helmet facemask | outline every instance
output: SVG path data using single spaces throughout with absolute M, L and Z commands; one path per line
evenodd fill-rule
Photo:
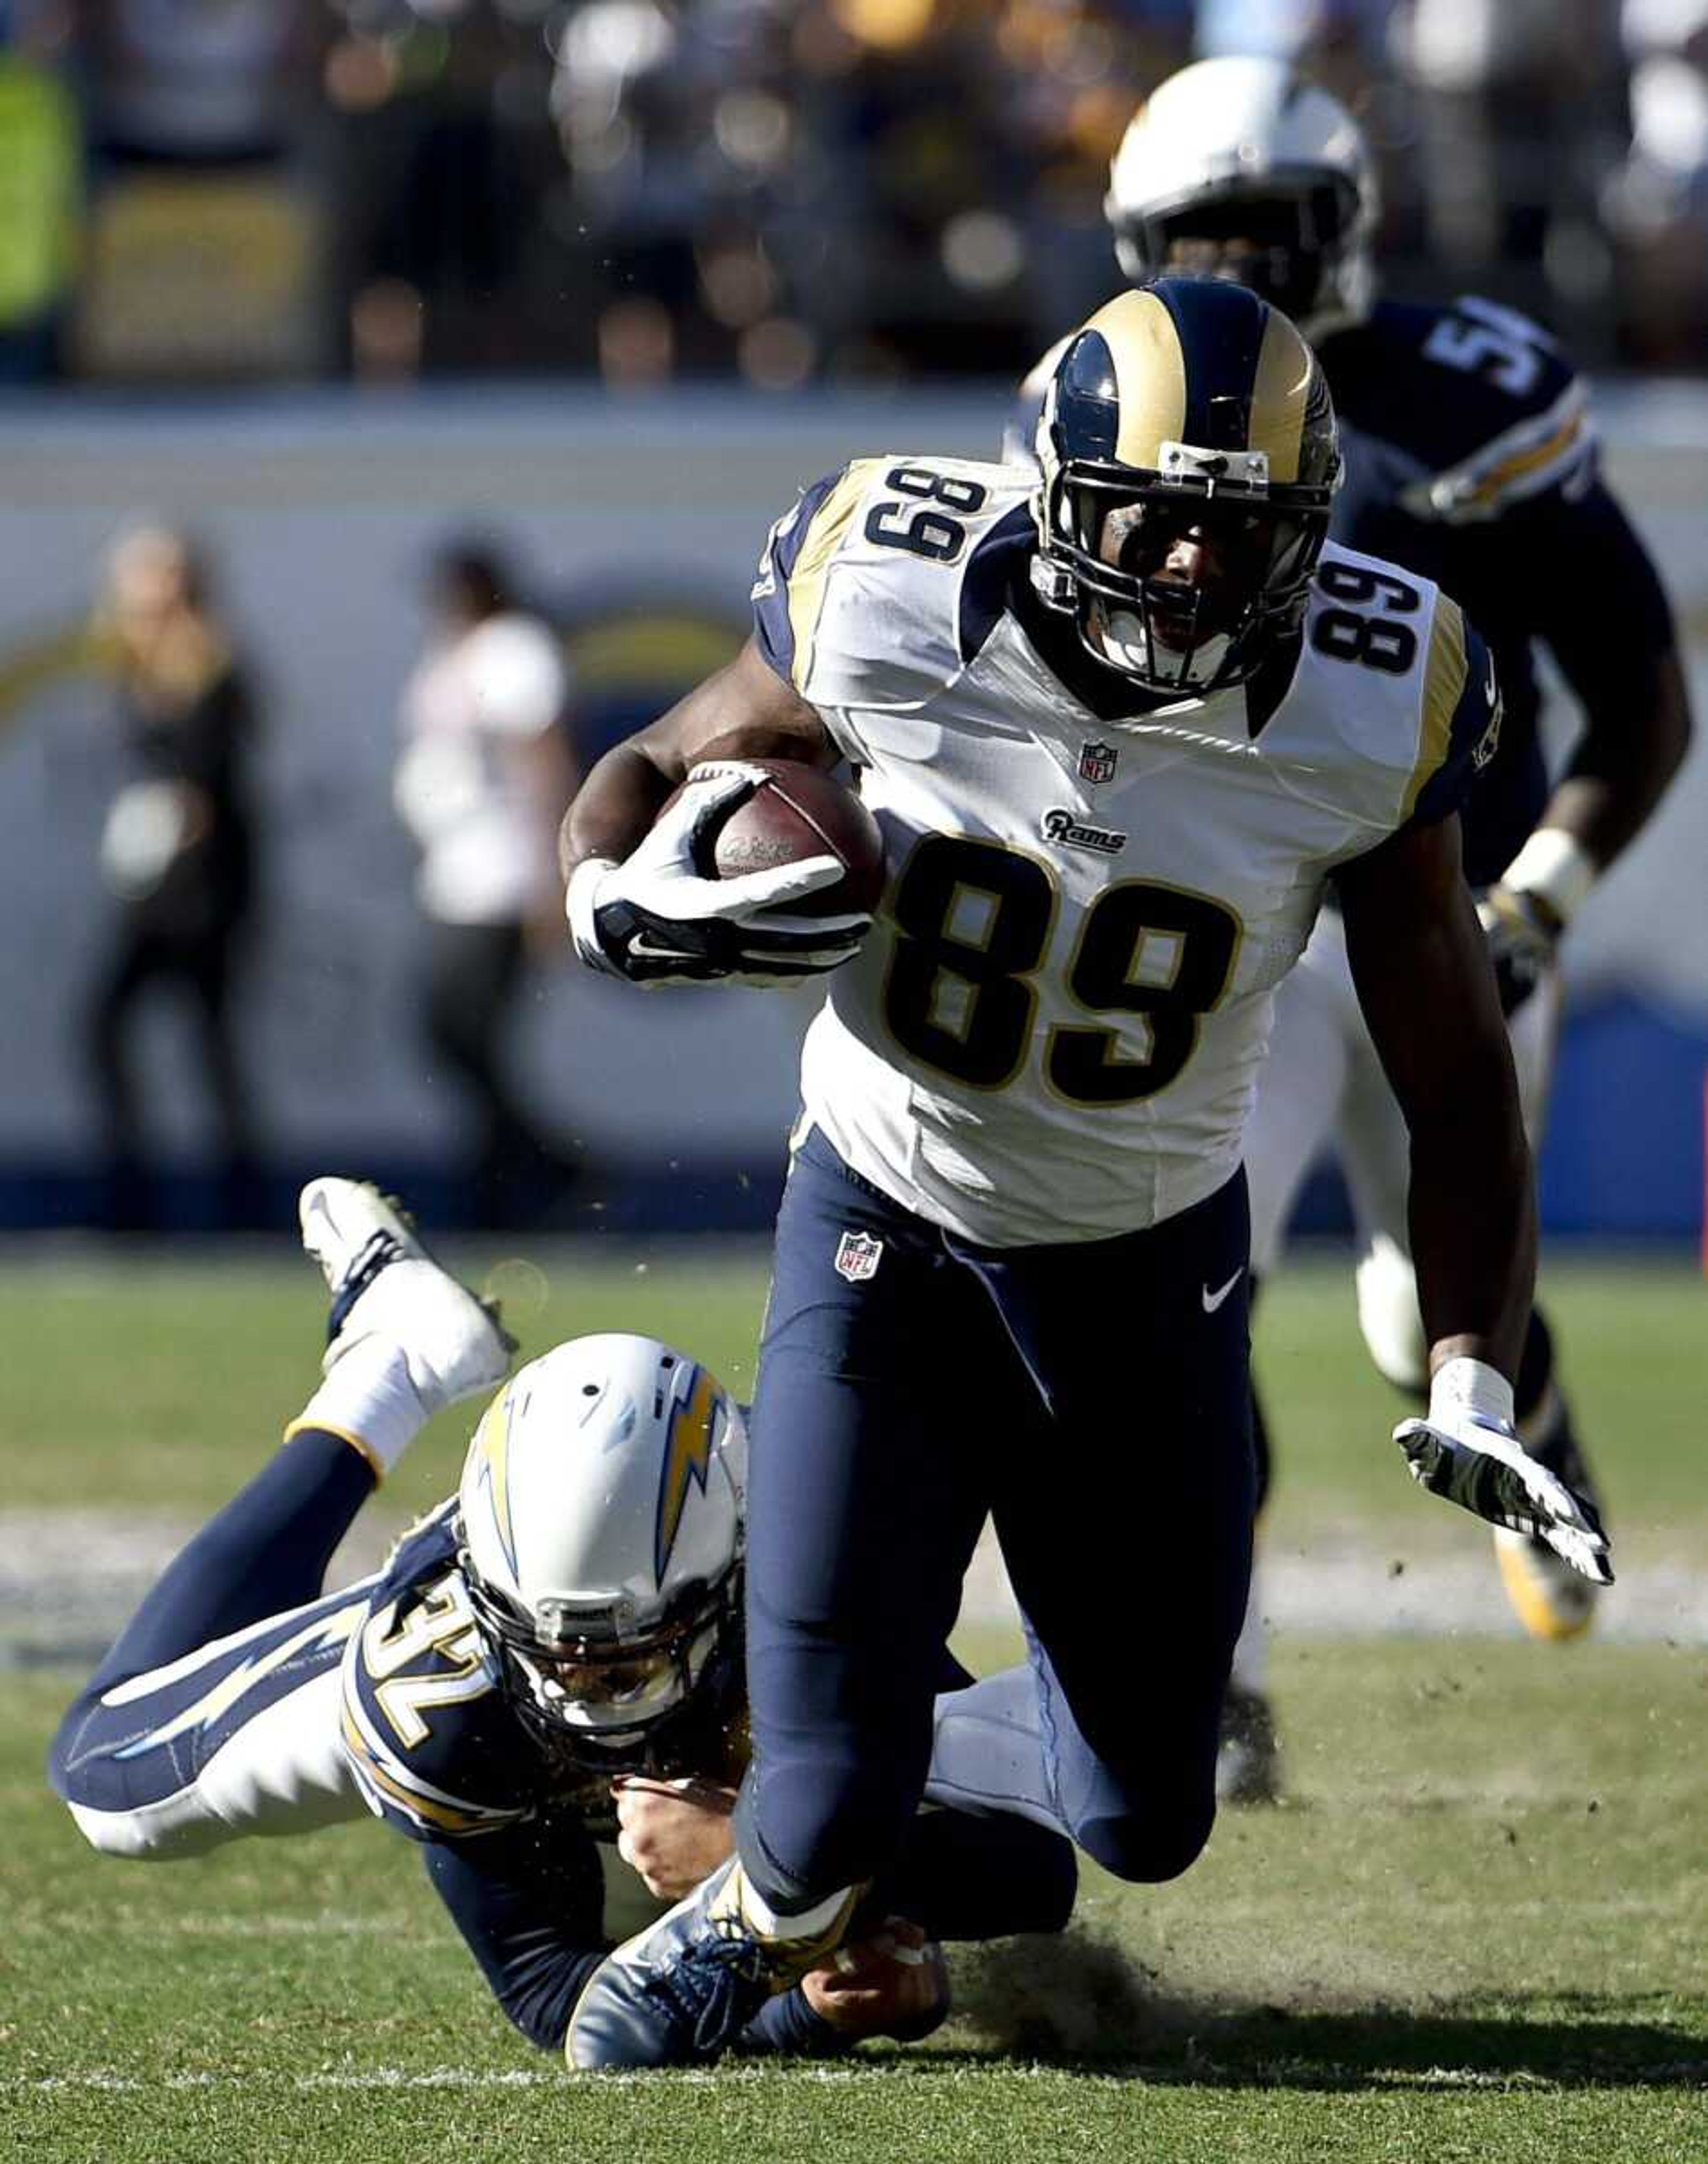
M 1348 312 L 1354 278 L 1348 276 L 1361 220 L 1359 193 L 1347 175 L 1327 170 L 1266 174 L 1261 182 L 1198 194 L 1180 203 L 1117 219 L 1117 252 L 1127 274 L 1138 281 L 1169 274 L 1216 277 L 1246 286 L 1303 325 L 1314 326 L 1326 317 Z
M 1211 454 L 1179 444 L 1163 445 L 1164 470 L 1136 469 L 1114 461 L 1067 460 L 1048 475 L 1041 509 L 1044 599 L 1074 612 L 1082 640 L 1095 659 L 1161 693 L 1196 697 L 1249 678 L 1278 638 L 1297 627 L 1328 523 L 1329 488 L 1269 486 L 1260 453 Z
M 607 1608 L 573 1610 L 563 1603 L 542 1603 L 538 1615 L 529 1617 L 512 1599 L 482 1581 L 465 1549 L 460 1560 L 477 1620 L 498 1664 L 507 1692 L 524 1726 L 548 1747 L 580 1757 L 596 1752 L 600 1767 L 618 1771 L 624 1762 L 642 1759 L 650 1732 L 686 1705 L 735 1620 L 739 1599 L 739 1570 L 713 1588 L 695 1580 L 678 1589 L 665 1615 L 635 1629 Z

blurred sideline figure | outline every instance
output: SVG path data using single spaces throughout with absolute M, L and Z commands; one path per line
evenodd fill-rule
M 434 560 L 429 591 L 434 631 L 403 696 L 395 803 L 422 852 L 417 891 L 429 933 L 421 995 L 423 1028 L 438 1060 L 462 1088 L 479 1121 L 471 1196 L 477 1222 L 497 1226 L 535 1220 L 573 1174 L 570 1160 L 536 1130 L 507 1068 L 505 1038 L 533 953 L 555 960 L 562 953 L 554 838 L 576 779 L 567 724 L 571 685 L 560 642 L 551 627 L 517 604 L 512 576 L 497 553 L 481 540 L 464 538 L 446 544 Z
M 169 1567 L 67 1714 L 50 1750 L 50 1778 L 96 1849 L 139 1861 L 192 1857 L 248 1836 L 296 1834 L 371 1813 L 421 1846 L 427 1872 L 507 2016 L 543 2049 L 560 2046 L 579 1993 L 607 1949 L 728 1859 L 734 1791 L 748 1753 L 741 1613 L 746 1441 L 744 1414 L 696 1361 L 649 1338 L 617 1332 L 569 1340 L 522 1368 L 490 1404 L 471 1441 L 460 1489 L 407 1532 L 380 1571 L 336 1593 L 322 1589 L 328 1563 L 368 1497 L 434 1411 L 500 1384 L 513 1348 L 489 1310 L 424 1253 L 405 1216 L 366 1184 L 323 1176 L 302 1192 L 302 1231 L 332 1295 L 323 1378 L 271 1459 Z M 1035 1732 L 1006 1724 L 1004 1678 L 941 1699 L 937 1800 L 968 1806 L 922 1815 L 907 1858 L 869 1908 L 860 1943 L 765 2009 L 744 2040 L 749 2049 L 825 2053 L 869 2035 L 922 2035 L 947 2012 L 945 1972 L 928 1936 L 983 1937 L 1062 1928 L 1073 1904 L 1075 1867 L 1064 1839 L 1001 1809 L 975 1816 L 959 1773 L 1038 1746 Z M 946 1685 L 968 1682 L 944 1655 Z
M 1559 1014 L 1558 940 L 1600 875 L 1642 828 L 1682 759 L 1691 724 L 1671 612 L 1653 564 L 1600 474 L 1584 385 L 1554 339 L 1529 319 L 1472 296 L 1441 307 L 1377 299 L 1369 249 L 1380 214 L 1373 165 L 1359 127 L 1341 103 L 1279 60 L 1226 58 L 1198 63 L 1166 81 L 1133 118 L 1114 161 L 1106 209 L 1122 268 L 1135 283 L 1170 270 L 1236 281 L 1295 315 L 1317 349 L 1341 418 L 1347 472 L 1331 521 L 1336 541 L 1436 579 L 1484 631 L 1500 678 L 1505 717 L 1464 809 L 1464 861 L 1497 969 L 1532 1146 L 1539 1147 Z M 1331 1134 L 1345 1170 L 1355 1217 L 1359 1324 L 1375 1364 L 1395 1385 L 1421 1396 L 1429 1380 L 1407 1226 L 1406 1131 L 1353 993 L 1341 917 L 1327 909 L 1277 999 L 1273 1037 L 1247 1142 L 1255 1278 L 1273 1265 L 1303 1177 Z M 1255 1799 L 1274 1793 L 1278 1764 L 1264 1684 L 1261 1595 L 1253 1596 L 1234 1667 L 1221 1775 L 1224 1797 Z M 1589 1626 L 1597 1589 L 1540 1541 L 1503 1528 L 1493 1536 L 1507 1596 L 1527 1630 L 1542 1639 L 1567 1639 Z M 1541 1313 L 1532 1316 L 1515 1404 L 1525 1447 L 1579 1493 L 1595 1494 Z M 1545 641 L 1582 711 L 1582 733 L 1564 775 L 1551 790 L 1540 743 L 1535 640 Z M 1059 347 L 1033 371 L 1007 440 L 1010 455 L 1029 459 L 1035 415 Z M 1268 1482 L 1268 1442 L 1260 1406 L 1254 1409 L 1261 1481 Z M 1396 660 L 1374 646 L 1361 659 L 1379 671 Z
M 102 879 L 119 906 L 116 936 L 98 974 L 85 1026 L 89 1065 L 104 1120 L 109 1180 L 104 1215 L 116 1229 L 155 1223 L 160 1200 L 151 1192 L 145 1164 L 142 1114 L 129 1040 L 138 1001 L 152 989 L 176 988 L 187 995 L 217 1127 L 225 1220 L 244 1221 L 251 1169 L 251 1106 L 234 1043 L 231 1001 L 246 939 L 254 890 L 254 835 L 245 772 L 256 726 L 253 689 L 213 606 L 206 559 L 185 535 L 151 525 L 128 533 L 113 548 L 93 642 L 116 671 L 118 716 L 132 774 L 109 806 L 100 848 Z

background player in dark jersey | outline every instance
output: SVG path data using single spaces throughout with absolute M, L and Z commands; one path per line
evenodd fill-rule
M 741 1610 L 744 1416 L 698 1363 L 649 1338 L 614 1333 L 570 1340 L 522 1368 L 491 1402 L 472 1440 L 460 1491 L 407 1532 L 380 1572 L 333 1594 L 322 1590 L 328 1563 L 376 1483 L 434 1411 L 501 1381 L 512 1347 L 484 1305 L 425 1255 L 406 1221 L 369 1185 L 323 1178 L 302 1191 L 302 1233 L 333 1293 L 324 1379 L 267 1465 L 171 1565 L 66 1716 L 50 1751 L 50 1778 L 94 1846 L 140 1860 L 191 1857 L 244 1836 L 292 1834 L 371 1813 L 420 1845 L 428 1873 L 506 2013 L 535 2044 L 557 2048 L 581 1987 L 615 1939 L 639 1929 L 728 1858 L 733 1794 L 748 1754 Z M 973 1815 L 969 1790 L 1037 1739 L 1017 1731 L 1001 1677 L 942 1700 L 938 1798 L 970 1807 L 922 1814 L 907 1857 L 870 1904 L 861 1945 L 765 2008 L 744 2041 L 756 2049 L 822 2053 L 866 2035 L 919 2035 L 942 2020 L 948 1986 L 933 1940 L 1061 1929 L 1072 1907 L 1075 1867 L 1066 1840 L 1017 1815 Z M 944 1654 L 946 1683 L 969 1681 Z
M 1493 949 L 1533 1145 L 1543 1116 L 1558 1011 L 1555 947 L 1599 875 L 1641 830 L 1683 757 L 1691 724 L 1670 609 L 1649 556 L 1600 473 L 1584 384 L 1553 339 L 1521 315 L 1472 297 L 1441 307 L 1377 298 L 1369 250 L 1379 210 L 1373 165 L 1357 122 L 1335 99 L 1279 60 L 1228 58 L 1197 63 L 1166 81 L 1134 118 L 1113 163 L 1106 208 L 1122 269 L 1136 282 L 1174 268 L 1246 283 L 1299 320 L 1322 360 L 1339 418 L 1347 474 L 1330 524 L 1333 539 L 1431 576 L 1457 600 L 1484 634 L 1500 671 L 1505 720 L 1464 812 L 1464 864 Z M 1405 1133 L 1351 993 L 1339 922 L 1325 913 L 1304 960 L 1280 990 L 1274 1039 L 1248 1142 L 1255 1273 L 1274 1262 L 1300 1184 L 1331 1131 L 1348 1177 L 1358 1230 L 1359 1321 L 1375 1363 L 1398 1386 L 1421 1393 L 1427 1379 L 1406 1225 Z M 1567 1638 L 1589 1625 L 1597 1589 L 1537 1542 L 1504 1531 L 1495 1536 L 1503 1582 L 1524 1625 L 1539 1638 Z M 1579 1490 L 1592 1489 L 1541 1312 L 1533 1316 L 1516 1400 L 1525 1446 Z M 1264 1685 L 1257 1599 L 1234 1670 L 1222 1788 L 1232 1797 L 1272 1793 L 1276 1766 Z M 1535 641 L 1545 643 L 1581 709 L 1582 728 L 1563 775 L 1550 787 L 1540 737 Z

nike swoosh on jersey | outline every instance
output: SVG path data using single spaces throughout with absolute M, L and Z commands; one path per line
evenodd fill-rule
M 1243 1273 L 1244 1266 L 1241 1265 L 1222 1287 L 1213 1292 L 1206 1284 L 1201 1288 L 1202 1307 L 1206 1314 L 1214 1314 L 1232 1293 Z

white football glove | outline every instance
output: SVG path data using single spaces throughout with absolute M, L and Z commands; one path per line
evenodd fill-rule
M 1495 969 L 1503 1014 L 1511 1016 L 1530 995 L 1551 964 L 1563 927 L 1560 919 L 1538 896 L 1497 883 L 1484 892 L 1476 906 Z
M 719 762 L 694 769 L 674 803 L 624 863 L 592 858 L 578 865 L 570 881 L 565 906 L 576 954 L 588 967 L 646 986 L 711 983 L 773 985 L 787 984 L 832 969 L 851 958 L 871 925 L 866 912 L 817 916 L 788 912 L 786 906 L 838 881 L 845 868 L 832 854 L 725 879 L 702 876 L 696 861 L 699 850 L 723 817 L 765 779 L 765 769 L 738 762 Z
M 1447 1360 L 1432 1379 L 1427 1413 L 1401 1422 L 1393 1432 L 1420 1484 L 1492 1523 L 1543 1541 L 1579 1574 L 1600 1585 L 1613 1583 L 1609 1545 L 1593 1505 L 1525 1452 L 1511 1426 L 1511 1388 L 1495 1370 L 1472 1358 Z

